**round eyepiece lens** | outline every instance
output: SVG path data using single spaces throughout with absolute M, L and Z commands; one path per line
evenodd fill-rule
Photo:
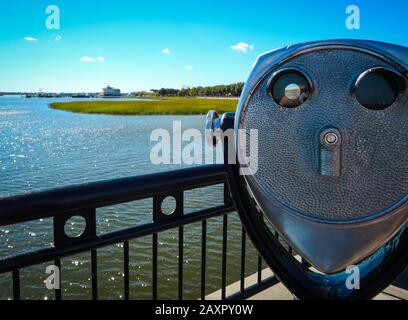
M 274 99 L 276 103 L 282 107 L 289 108 L 293 108 L 298 107 L 304 103 L 308 98 L 310 94 L 311 90 L 309 83 L 305 76 L 297 70 L 285 70 L 285 71 L 276 73 L 271 80 L 269 88 L 270 93 Z
M 368 109 L 375 110 L 383 110 L 391 106 L 396 100 L 399 94 L 404 90 L 405 90 L 406 84 L 402 76 L 392 71 L 384 69 L 378 69 L 367 72 L 361 76 L 356 83 L 354 90 L 356 99 L 360 104 Z

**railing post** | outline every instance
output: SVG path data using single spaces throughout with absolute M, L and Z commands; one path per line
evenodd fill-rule
M 98 292 L 97 273 L 97 251 L 98 250 L 94 249 L 92 250 L 91 251 L 91 266 L 92 272 L 91 270 L 92 276 L 92 299 L 94 300 L 98 300 Z
M 152 299 L 156 302 L 158 298 L 157 289 L 157 269 L 158 269 L 157 265 L 158 259 L 157 260 L 158 248 L 158 237 L 157 233 L 153 233 L 152 248 Z
M 13 282 L 13 299 L 17 301 L 18 301 L 21 299 L 20 292 L 20 270 L 17 269 L 12 272 Z
M 244 227 L 242 230 L 241 249 L 241 277 L 240 290 L 242 294 L 245 290 L 245 274 L 246 260 L 245 262 L 246 256 L 246 233 Z
M 180 226 L 179 231 L 179 266 L 178 275 L 179 279 L 178 284 L 178 296 L 179 300 L 183 300 L 183 279 L 184 251 L 184 247 L 183 249 L 184 243 L 184 228 Z
M 206 283 L 205 285 L 206 279 L 206 257 L 207 237 L 207 220 L 203 220 L 202 223 L 202 234 L 201 255 L 201 300 L 205 301 L 206 295 Z
M 228 215 L 224 215 L 223 218 L 223 239 L 222 260 L 222 300 L 226 300 L 226 294 L 227 274 L 227 241 L 228 221 Z
M 129 300 L 130 299 L 129 280 L 129 241 L 126 241 L 125 240 L 123 250 L 124 248 L 124 298 L 125 300 Z

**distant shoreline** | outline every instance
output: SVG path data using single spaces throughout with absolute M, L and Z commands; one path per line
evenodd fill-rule
M 238 102 L 238 98 L 212 98 L 208 97 L 196 98 L 183 98 L 179 97 L 165 98 L 156 98 L 141 100 L 115 101 L 115 99 L 108 101 L 82 101 L 56 102 L 50 103 L 49 107 L 53 109 L 77 113 L 92 114 L 121 115 L 205 115 L 210 110 L 216 110 L 221 113 L 230 112 L 235 112 Z

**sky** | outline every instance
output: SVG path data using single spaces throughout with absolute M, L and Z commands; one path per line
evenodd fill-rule
M 46 92 L 98 92 L 108 84 L 127 92 L 165 87 L 175 88 L 235 83 L 246 80 L 257 56 L 274 48 L 305 41 L 341 38 L 349 38 L 377 40 L 408 46 L 408 0 L 373 1 L 367 0 L 306 1 L 301 0 L 203 1 L 152 0 L 148 1 L 126 0 L 105 1 L 53 0 L 3 0 L 0 15 L 0 92 L 23 91 L 35 92 L 41 89 Z M 360 29 L 349 30 L 346 26 L 346 8 L 350 5 L 357 5 L 360 10 Z M 46 13 L 46 8 L 51 5 L 58 6 L 60 21 L 59 29 L 47 28 L 46 22 L 50 15 Z

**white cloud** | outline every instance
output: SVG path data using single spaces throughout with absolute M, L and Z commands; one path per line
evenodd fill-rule
M 105 61 L 105 58 L 103 57 L 98 57 L 94 58 L 86 56 L 85 56 L 80 59 L 81 61 L 86 63 L 97 62 L 101 62 L 101 63 Z
M 54 35 L 54 40 L 57 41 L 61 41 L 62 40 L 62 36 L 60 35 L 56 35 L 55 37 Z
M 254 50 L 254 45 L 248 45 L 250 44 L 243 42 L 241 42 L 235 45 L 231 46 L 231 50 L 232 49 L 235 51 L 244 53 L 248 52 L 249 49 L 250 51 Z
M 80 59 L 82 62 L 93 62 L 95 61 L 94 58 L 89 57 L 85 56 Z
M 25 37 L 24 40 L 31 42 L 36 42 L 39 40 L 37 38 L 31 37 Z
M 192 65 L 188 65 L 187 64 L 186 69 L 191 70 L 193 69 L 193 66 Z
M 170 54 L 170 49 L 166 48 L 164 48 L 164 50 L 163 48 L 161 52 L 163 53 L 161 54 L 168 55 Z

